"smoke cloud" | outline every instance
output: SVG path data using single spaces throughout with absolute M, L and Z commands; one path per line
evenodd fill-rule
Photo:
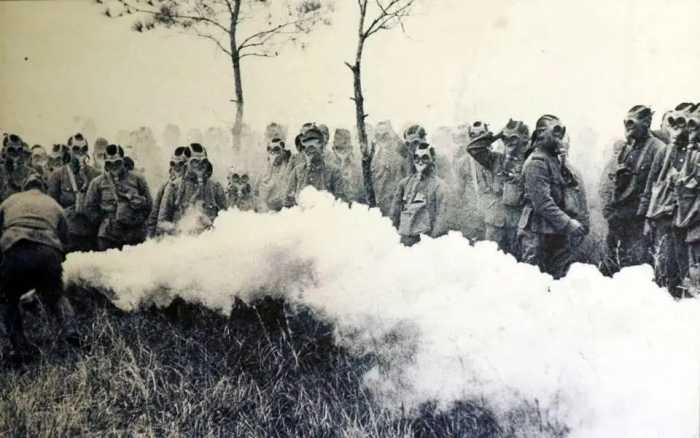
M 625 269 L 614 278 L 602 277 L 592 265 L 574 265 L 566 278 L 556 281 L 531 266 L 520 264 L 487 241 L 471 245 L 455 233 L 433 240 L 428 238 L 412 248 L 403 247 L 389 221 L 363 205 L 347 206 L 311 188 L 301 193 L 300 206 L 271 215 L 230 210 L 217 217 L 213 228 L 198 235 L 185 234 L 98 254 L 70 254 L 65 264 L 65 281 L 71 284 L 85 284 L 114 292 L 114 304 L 127 311 L 149 304 L 167 305 L 176 295 L 228 314 L 235 296 L 248 301 L 265 294 L 281 294 L 291 303 L 305 304 L 336 325 L 340 344 L 394 358 L 390 366 L 375 369 L 366 374 L 366 382 L 388 406 L 412 406 L 434 398 L 447 407 L 454 400 L 484 398 L 498 415 L 526 401 L 539 403 L 545 414 L 571 426 L 573 437 L 612 436 L 657 437 L 698 437 L 698 305 L 695 300 L 675 301 L 653 283 L 651 269 L 643 266 Z M 394 332 L 397 344 L 378 342 Z M 402 342 L 411 354 L 397 360 Z

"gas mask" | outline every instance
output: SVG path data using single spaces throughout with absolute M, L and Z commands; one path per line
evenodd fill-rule
M 505 147 L 506 155 L 511 156 L 515 156 L 525 149 L 528 140 L 527 137 L 520 134 L 514 131 L 504 130 L 502 134 L 502 141 Z
M 694 144 L 700 143 L 700 106 L 693 114 L 689 115 L 687 122 L 687 126 L 689 139 L 689 143 Z
M 558 154 L 563 146 L 563 140 L 566 133 L 566 128 L 556 120 L 552 120 L 543 127 L 538 129 L 535 133 L 536 136 L 535 141 L 535 145 L 540 147 L 553 154 Z
M 337 147 L 333 149 L 335 153 L 342 161 L 345 161 L 350 155 L 350 149 L 346 147 Z
M 207 159 L 205 158 L 201 159 L 197 158 L 191 158 L 188 163 L 188 171 L 200 181 L 204 179 L 207 169 Z
M 277 145 L 272 146 L 268 146 L 267 150 L 268 152 L 268 161 L 274 166 L 278 166 L 282 164 L 283 155 L 283 150 L 281 146 Z
M 414 167 L 417 173 L 423 175 L 431 166 L 433 162 L 432 156 L 428 147 L 421 147 L 416 150 L 413 156 Z
M 25 165 L 29 156 L 27 149 L 21 138 L 16 135 L 12 134 L 5 138 L 4 145 L 5 165 L 8 170 L 13 170 L 21 167 Z
M 39 152 L 32 154 L 31 159 L 31 167 L 38 171 L 42 171 L 47 168 L 48 162 L 48 156 L 44 153 Z
M 649 128 L 650 128 L 651 119 L 644 119 L 629 117 L 624 120 L 625 136 L 628 144 L 632 144 L 638 141 L 640 141 L 648 137 Z
M 308 164 L 320 163 L 322 156 L 322 142 L 318 140 L 312 140 L 303 144 L 305 156 Z
M 117 179 L 121 176 L 124 170 L 124 161 L 120 157 L 116 159 L 111 159 L 105 162 L 105 170 L 112 178 Z
M 668 116 L 667 120 L 670 143 L 676 145 L 683 146 L 687 144 L 689 138 L 687 113 L 680 111 L 675 111 Z

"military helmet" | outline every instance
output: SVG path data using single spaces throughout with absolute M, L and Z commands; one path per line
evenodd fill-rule
M 190 158 L 192 154 L 190 148 L 187 146 L 180 146 L 175 149 L 171 157 L 171 162 L 177 163 L 186 162 Z
M 475 121 L 469 126 L 467 131 L 469 138 L 473 139 L 481 136 L 487 133 L 489 130 L 488 124 L 481 121 Z
M 421 140 L 425 140 L 427 134 L 425 129 L 421 125 L 414 124 L 405 129 L 403 134 L 403 138 L 406 143 L 409 143 L 415 141 Z
M 112 162 L 123 161 L 125 155 L 122 146 L 114 144 L 111 144 L 106 147 L 105 152 L 105 162 Z

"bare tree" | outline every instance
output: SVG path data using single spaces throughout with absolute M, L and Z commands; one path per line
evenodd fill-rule
M 362 155 L 363 178 L 367 195 L 368 204 L 372 207 L 376 206 L 376 200 L 371 173 L 371 164 L 374 154 L 374 145 L 369 146 L 365 122 L 367 115 L 364 109 L 364 98 L 362 90 L 361 67 L 364 48 L 368 39 L 380 31 L 391 29 L 397 25 L 404 29 L 403 19 L 409 15 L 416 0 L 374 0 L 372 4 L 367 0 L 356 0 L 360 13 L 356 51 L 354 64 L 346 62 L 347 67 L 352 71 L 353 79 L 354 97 L 350 98 L 355 102 L 356 118 L 356 127 Z M 374 17 L 367 15 L 370 11 Z
M 233 132 L 233 146 L 237 150 L 240 146 L 245 104 L 244 91 L 241 67 L 242 60 L 251 57 L 268 58 L 277 56 L 281 45 L 287 42 L 297 42 L 301 34 L 307 33 L 319 22 L 328 23 L 321 0 L 283 0 L 276 2 L 263 0 L 94 0 L 100 4 L 106 4 L 105 15 L 109 17 L 123 17 L 137 14 L 140 18 L 132 25 L 133 31 L 144 32 L 158 27 L 177 28 L 209 41 L 217 47 L 230 61 L 232 67 L 234 96 L 231 100 L 235 105 Z

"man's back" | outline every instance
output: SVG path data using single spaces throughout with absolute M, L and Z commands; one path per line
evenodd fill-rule
M 66 218 L 63 209 L 54 199 L 36 189 L 10 195 L 0 206 L 0 229 L 2 233 L 0 240 L 0 250 L 5 251 L 21 240 L 27 240 L 53 247 L 61 251 L 66 240 L 67 232 Z

